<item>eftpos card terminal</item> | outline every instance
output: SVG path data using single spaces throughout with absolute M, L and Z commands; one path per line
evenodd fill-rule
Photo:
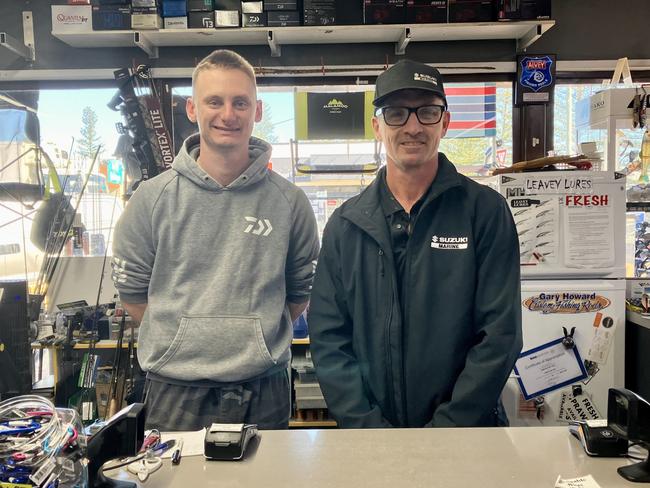
M 221 424 L 213 423 L 206 431 L 204 446 L 204 454 L 207 459 L 216 460 L 239 460 L 243 458 L 245 451 L 250 440 L 257 435 L 257 424 Z

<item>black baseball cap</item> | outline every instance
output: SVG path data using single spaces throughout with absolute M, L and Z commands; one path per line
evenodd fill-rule
M 376 107 L 380 107 L 388 96 L 398 91 L 406 89 L 415 89 L 428 91 L 442 98 L 447 106 L 442 77 L 437 69 L 426 64 L 409 60 L 401 60 L 379 75 L 376 81 L 375 96 L 373 103 Z

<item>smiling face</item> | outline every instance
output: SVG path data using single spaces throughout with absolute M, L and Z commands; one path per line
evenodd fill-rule
M 418 120 L 415 113 L 411 113 L 406 123 L 398 127 L 386 125 L 382 114 L 373 117 L 372 123 L 376 139 L 382 142 L 386 148 L 387 163 L 404 172 L 427 165 L 437 165 L 437 155 L 440 142 L 446 133 L 449 125 L 450 117 L 449 112 L 445 111 L 441 120 L 435 125 L 422 125 Z M 384 102 L 383 106 L 399 106 L 412 108 L 432 104 L 445 104 L 442 99 L 428 92 L 420 90 L 403 90 L 391 96 Z
M 187 100 L 186 110 L 189 119 L 198 124 L 201 141 L 200 154 L 213 153 L 220 153 L 236 151 L 248 151 L 249 139 L 252 133 L 255 123 L 260 121 L 262 117 L 262 102 L 256 99 L 256 85 L 244 71 L 237 69 L 217 67 L 200 70 L 195 80 L 193 88 L 193 96 Z

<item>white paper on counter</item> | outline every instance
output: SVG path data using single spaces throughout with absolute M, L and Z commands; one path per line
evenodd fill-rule
M 565 206 L 564 232 L 565 266 L 573 268 L 604 268 L 614 265 L 615 251 L 613 205 L 604 205 L 602 206 Z
M 183 441 L 183 445 L 180 457 L 204 455 L 204 444 L 206 429 L 204 428 L 198 431 L 182 432 L 161 432 L 161 441 L 164 442 L 174 439 L 176 442 L 175 446 L 177 446 L 181 438 Z M 163 453 L 162 458 L 170 458 L 176 447 L 172 447 Z
M 602 488 L 594 479 L 592 475 L 587 475 L 582 477 L 570 479 L 563 479 L 559 475 L 555 484 L 555 488 Z

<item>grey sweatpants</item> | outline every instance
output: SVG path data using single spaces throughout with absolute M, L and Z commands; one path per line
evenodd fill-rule
M 149 379 L 145 388 L 146 424 L 147 429 L 157 428 L 161 431 L 196 431 L 215 423 L 256 423 L 259 429 L 287 429 L 290 412 L 290 389 L 287 370 L 283 370 L 272 375 L 248 382 L 215 387 L 182 386 Z

